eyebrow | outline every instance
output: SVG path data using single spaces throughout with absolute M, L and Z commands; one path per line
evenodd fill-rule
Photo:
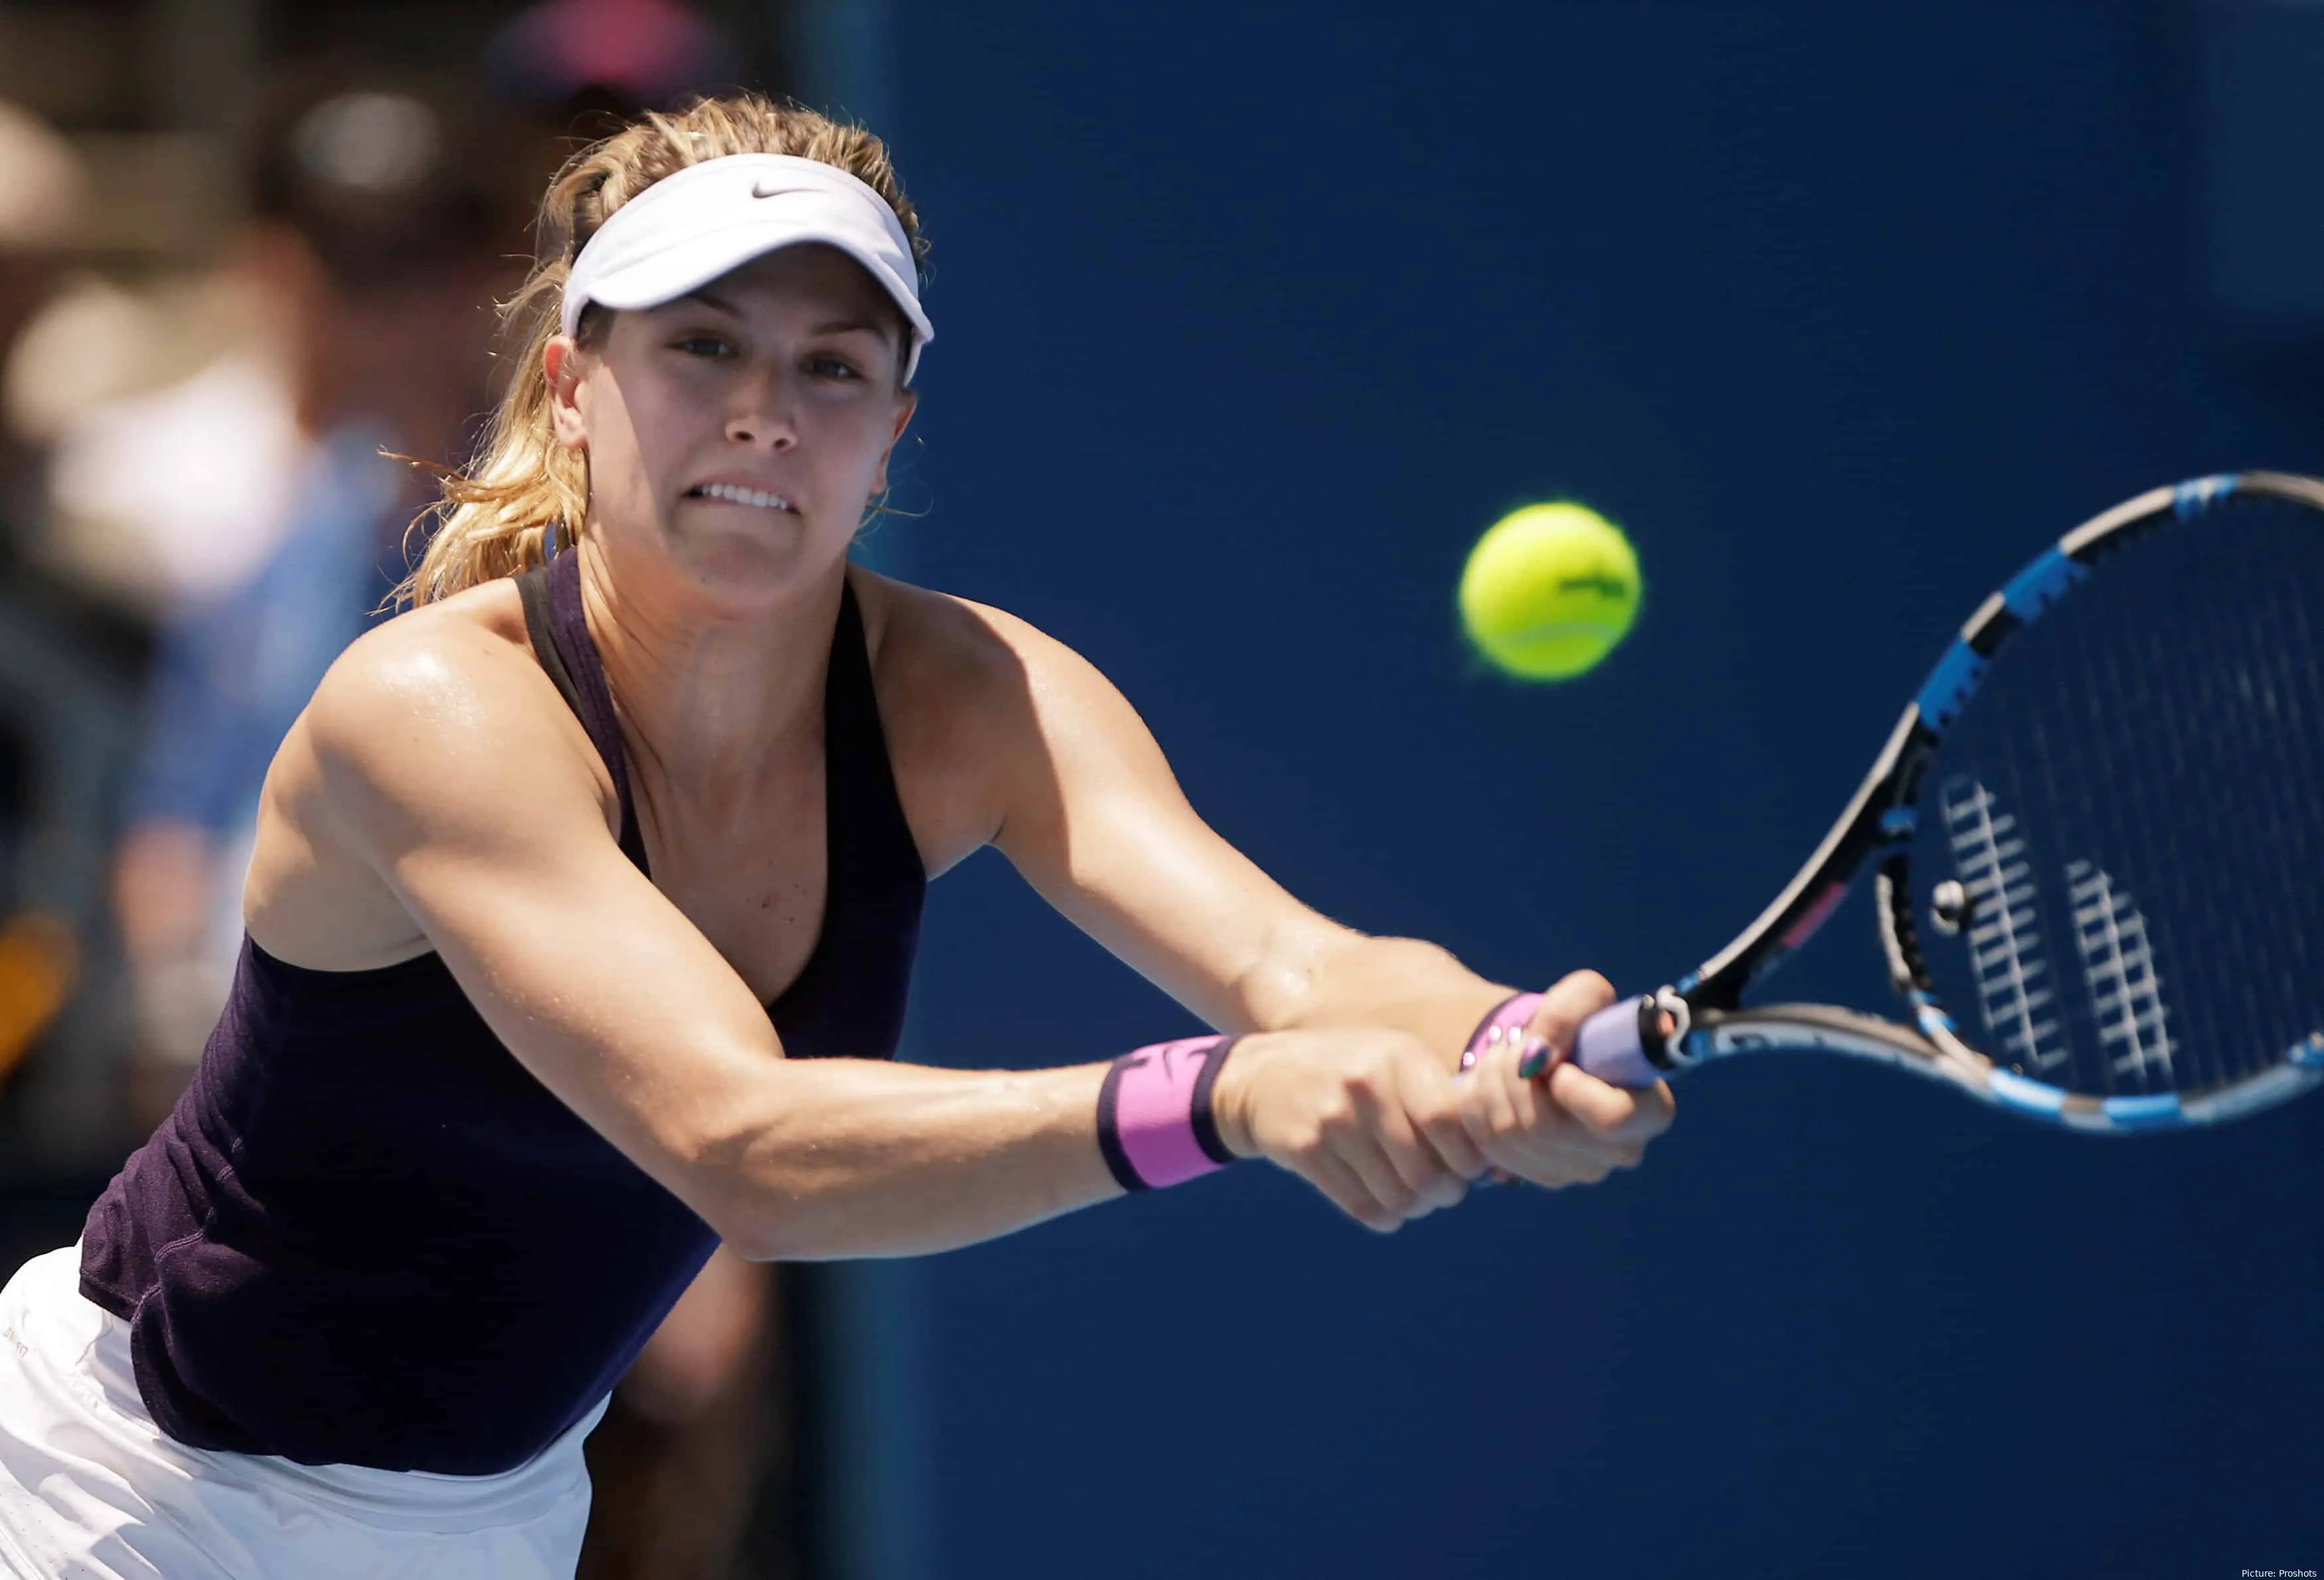
M 852 318 L 829 321 L 817 326 L 812 332 L 817 335 L 827 335 L 862 331 L 874 333 L 884 341 L 892 342 L 896 337 L 893 326 L 887 322 L 863 318 Z
M 874 333 L 885 343 L 894 343 L 897 337 L 894 326 L 875 319 L 851 317 L 828 321 L 816 326 L 811 334 L 828 335 L 863 331 Z M 729 300 L 712 290 L 706 288 L 687 293 L 692 299 L 735 319 L 744 315 Z

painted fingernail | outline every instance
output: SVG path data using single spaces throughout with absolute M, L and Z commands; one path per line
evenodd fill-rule
M 1539 1038 L 1528 1038 L 1518 1063 L 1517 1071 L 1521 1077 L 1530 1079 L 1541 1074 L 1547 1065 L 1549 1058 L 1549 1046 Z

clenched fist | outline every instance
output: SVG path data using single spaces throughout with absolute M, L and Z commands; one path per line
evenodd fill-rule
M 1591 1182 L 1639 1161 L 1646 1143 L 1668 1125 L 1674 1108 L 1665 1086 L 1636 1092 L 1610 1086 L 1563 1061 L 1580 1021 L 1614 998 L 1610 985 L 1593 973 L 1578 973 L 1552 987 L 1528 1028 L 1531 1036 L 1498 1046 L 1464 1076 L 1457 1076 L 1445 1054 L 1399 1030 L 1352 1028 L 1259 1033 L 1242 1037 L 1220 1073 L 1212 1102 L 1222 1141 L 1239 1156 L 1262 1156 L 1303 1177 L 1356 1220 L 1383 1234 L 1462 1198 L 1470 1183 L 1491 1172 L 1550 1187 Z M 1529 1063 L 1542 1067 L 1531 1078 L 1519 1070 Z

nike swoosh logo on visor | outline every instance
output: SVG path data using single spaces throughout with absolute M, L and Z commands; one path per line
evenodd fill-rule
M 755 199 L 766 199 L 779 195 L 788 189 L 767 189 L 754 181 L 752 196 Z

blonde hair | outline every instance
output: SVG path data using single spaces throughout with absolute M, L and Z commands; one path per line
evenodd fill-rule
M 690 165 L 735 153 L 761 152 L 807 158 L 851 173 L 878 192 L 896 213 L 919 263 L 927 251 L 917 217 L 880 139 L 860 127 L 838 123 L 810 110 L 749 93 L 701 100 L 674 113 L 656 113 L 576 154 L 551 182 L 540 212 L 535 264 L 521 290 L 501 309 L 506 343 L 525 347 L 475 457 L 463 472 L 438 467 L 443 495 L 412 524 L 416 532 L 438 523 L 417 568 L 398 590 L 398 599 L 421 605 L 545 562 L 556 533 L 569 544 L 585 530 L 589 486 L 586 456 L 558 442 L 542 363 L 545 346 L 558 331 L 562 291 L 578 252 L 612 213 L 650 185 Z M 577 337 L 586 346 L 601 344 L 609 319 L 594 305 L 583 316 Z

